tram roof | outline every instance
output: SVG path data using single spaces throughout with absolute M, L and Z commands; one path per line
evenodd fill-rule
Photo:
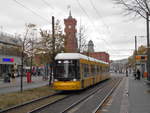
M 90 57 L 87 56 L 79 53 L 60 53 L 56 55 L 55 60 L 57 60 L 64 59 L 62 60 L 69 59 L 84 59 L 97 62 L 105 64 L 109 64 L 108 63 L 101 60 L 100 60 Z

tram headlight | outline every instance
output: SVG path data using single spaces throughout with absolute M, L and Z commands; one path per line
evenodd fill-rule
M 77 79 L 73 79 L 73 81 L 77 81 Z
M 54 79 L 55 82 L 59 80 L 58 79 Z

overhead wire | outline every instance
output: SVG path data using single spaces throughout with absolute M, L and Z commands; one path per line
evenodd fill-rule
M 129 56 L 131 55 L 127 55 L 119 54 L 121 55 L 115 54 L 117 55 L 113 54 L 115 55 L 111 54 L 111 56 Z
M 13 0 L 13 1 L 22 7 L 26 9 L 32 13 L 33 14 L 39 17 L 43 20 L 49 23 L 49 21 L 45 18 L 43 17 L 33 10 L 26 6 L 24 4 L 17 0 Z
M 79 6 L 88 18 L 90 22 L 94 27 L 95 30 L 97 31 L 97 30 L 94 24 L 85 10 L 80 3 L 79 0 L 76 0 Z M 105 39 L 101 38 L 101 40 L 103 40 L 107 46 L 107 47 L 112 48 L 110 45 Z M 100 36 L 99 32 L 98 33 Z
M 122 50 L 118 49 L 120 50 L 114 50 L 112 49 L 107 51 L 134 51 L 134 49 L 120 49 Z
M 52 13 L 53 16 L 55 16 L 55 14 L 60 15 L 60 12 L 62 15 L 62 13 L 65 14 L 65 13 L 61 11 L 61 12 L 58 11 L 56 14 L 55 7 L 50 4 L 47 0 L 41 0 L 46 6 L 53 10 Z
M 99 17 L 100 18 L 101 18 L 103 25 L 107 28 L 108 32 L 110 32 L 109 28 L 110 28 L 105 22 L 102 17 L 101 15 L 95 6 L 92 0 L 89 0 L 89 1 L 91 4 L 96 13 Z
M 51 4 L 50 6 L 50 3 L 45 0 L 40 0 L 49 7 L 54 10 L 54 8 Z
M 75 0 L 77 1 L 79 6 L 83 11 L 86 15 L 94 27 L 95 29 L 95 26 L 93 22 L 91 22 L 91 20 L 89 16 L 85 10 L 80 3 L 79 0 Z M 102 17 L 97 9 L 94 5 L 92 1 L 90 0 L 90 2 L 93 8 L 96 12 L 99 17 L 102 18 Z M 124 51 L 126 50 L 122 50 L 116 50 L 111 47 L 110 45 L 105 39 L 101 38 L 101 40 L 103 40 L 107 45 L 107 46 L 111 48 L 112 49 L 114 49 L 112 51 L 114 50 L 120 52 L 118 51 Z M 111 32 L 109 30 L 109 26 L 102 20 L 104 25 L 105 25 L 108 31 Z M 128 55 L 118 55 L 119 56 L 130 56 Z M 131 52 L 132 51 L 134 50 L 130 50 Z M 129 51 L 129 50 L 127 50 L 125 51 L 128 51 Z M 107 50 L 110 51 L 111 51 L 111 50 Z M 113 54 L 112 56 L 114 56 Z M 98 33 L 99 33 L 99 32 L 98 31 Z M 109 45 L 110 46 L 108 46 L 108 45 Z M 116 56 L 117 56 L 117 55 L 116 55 Z

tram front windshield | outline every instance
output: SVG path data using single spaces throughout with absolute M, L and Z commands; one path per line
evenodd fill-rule
M 64 79 L 68 80 L 76 78 L 78 78 L 77 75 L 78 65 L 77 60 L 57 60 L 56 63 L 55 73 L 54 78 L 60 79 Z

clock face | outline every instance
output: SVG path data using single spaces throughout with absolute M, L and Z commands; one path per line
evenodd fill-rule
M 70 30 L 71 26 L 71 25 L 69 25 L 68 27 Z

